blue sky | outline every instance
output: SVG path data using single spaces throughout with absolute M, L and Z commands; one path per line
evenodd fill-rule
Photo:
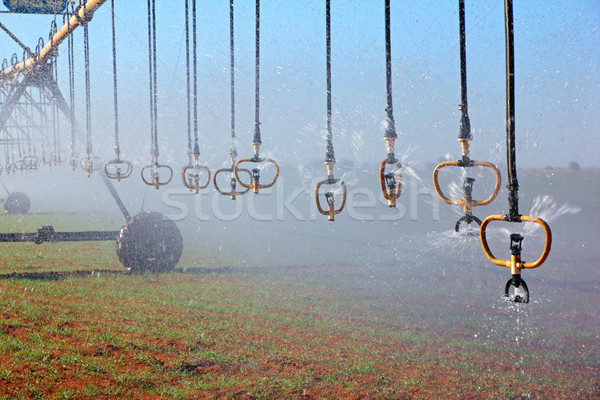
M 573 160 L 585 166 L 600 166 L 600 4 L 595 0 L 575 0 L 567 2 L 515 1 L 516 95 L 517 163 L 525 167 L 565 166 Z M 392 1 L 392 25 L 394 113 L 400 135 L 396 151 L 402 155 L 410 145 L 416 147 L 409 159 L 424 166 L 450 153 L 456 159 L 460 152 L 458 143 L 460 87 L 458 43 L 458 1 Z M 325 68 L 324 1 L 283 1 L 263 1 L 261 8 L 261 110 L 263 150 L 278 159 L 296 164 L 324 158 L 325 104 Z M 386 156 L 381 122 L 385 115 L 385 58 L 383 1 L 332 0 L 333 133 L 337 159 L 372 165 Z M 505 164 L 505 87 L 503 2 L 498 0 L 466 1 L 469 113 L 473 130 L 472 158 Z M 218 166 L 227 161 L 229 141 L 229 5 L 225 0 L 198 1 L 199 110 L 201 153 L 208 164 Z M 116 1 L 122 152 L 131 159 L 148 160 L 149 148 L 146 1 Z M 184 19 L 183 1 L 157 3 L 158 26 L 159 134 L 161 157 L 183 165 L 186 153 Z M 97 12 L 90 26 L 94 147 L 102 157 L 112 157 L 112 70 L 110 34 L 110 1 Z M 254 1 L 236 2 L 236 106 L 240 156 L 249 155 L 254 115 Z M 0 14 L 0 20 L 29 46 L 34 47 L 39 36 L 47 38 L 52 16 Z M 79 111 L 83 111 L 82 30 L 76 32 Z M 23 53 L 8 37 L 0 31 L 0 58 L 10 58 L 13 52 Z M 66 42 L 59 58 L 61 86 L 67 96 Z

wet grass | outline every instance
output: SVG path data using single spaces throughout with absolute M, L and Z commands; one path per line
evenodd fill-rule
M 260 267 L 210 268 L 214 260 L 203 263 L 202 253 L 189 246 L 175 273 L 161 274 L 125 274 L 114 253 L 114 243 L 0 244 L 0 398 L 87 399 L 192 399 L 196 398 L 295 399 L 440 399 L 598 398 L 600 387 L 597 293 L 577 276 L 553 275 L 552 279 L 531 281 L 536 301 L 527 306 L 515 306 L 500 300 L 499 289 L 506 277 L 494 268 L 471 275 L 474 288 L 468 297 L 461 294 L 461 277 L 474 268 L 468 264 L 442 275 L 437 265 L 304 265 L 264 268 Z M 49 222 L 44 214 L 1 220 L 7 231 L 32 231 Z M 87 217 L 52 217 L 56 230 L 78 229 Z M 118 229 L 114 223 L 92 218 L 88 229 Z
M 15 279 L 1 281 L 0 353 L 2 358 L 1 379 L 9 395 L 48 398 L 96 398 L 119 396 L 131 398 L 189 398 L 206 397 L 289 398 L 350 398 L 364 396 L 371 398 L 520 398 L 525 392 L 536 398 L 590 398 L 597 394 L 597 366 L 588 358 L 587 363 L 572 364 L 573 356 L 551 346 L 557 339 L 544 332 L 521 340 L 546 344 L 541 353 L 515 343 L 513 338 L 501 332 L 494 340 L 471 338 L 457 330 L 444 330 L 446 324 L 421 313 L 419 326 L 401 308 L 388 298 L 375 298 L 356 288 L 350 292 L 346 283 L 328 286 L 327 278 L 316 288 L 297 279 L 297 275 L 320 275 L 317 268 L 299 267 L 294 270 L 263 273 L 193 274 L 178 272 L 162 275 L 90 275 L 86 277 L 68 277 L 54 281 Z M 483 319 L 462 321 L 462 331 L 472 330 Z M 183 364 L 203 360 L 200 367 L 182 370 Z

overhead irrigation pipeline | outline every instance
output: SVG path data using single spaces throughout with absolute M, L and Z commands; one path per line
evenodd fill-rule
M 95 11 L 107 1 L 105 0 L 87 0 L 84 6 L 80 6 L 67 22 L 63 25 L 45 46 L 44 46 L 39 53 L 27 59 L 12 65 L 0 71 L 0 75 L 6 75 L 21 70 L 27 69 L 34 65 L 44 61 L 49 57 L 60 44 L 64 40 L 78 27 L 83 25 L 91 20 Z

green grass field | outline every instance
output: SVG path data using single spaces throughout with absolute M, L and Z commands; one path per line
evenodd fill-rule
M 598 283 L 583 271 L 561 272 L 572 255 L 561 239 L 566 226 L 555 231 L 556 253 L 548 266 L 526 275 L 534 300 L 530 304 L 515 306 L 499 298 L 507 272 L 489 265 L 481 266 L 479 256 L 454 268 L 440 268 L 441 258 L 419 253 L 402 263 L 383 265 L 364 258 L 353 264 L 291 262 L 287 265 L 250 266 L 225 262 L 186 241 L 185 254 L 174 273 L 130 275 L 119 264 L 112 243 L 0 244 L 0 399 L 196 399 L 200 398 L 243 399 L 600 399 L 600 348 L 598 320 Z M 31 231 L 51 223 L 56 230 L 113 229 L 120 224 L 118 217 L 81 215 L 0 216 L 3 231 Z M 589 270 L 596 268 L 593 257 L 585 262 Z

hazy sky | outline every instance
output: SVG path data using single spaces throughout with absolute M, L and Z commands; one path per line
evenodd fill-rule
M 517 164 L 526 167 L 565 166 L 573 160 L 585 166 L 600 166 L 600 3 L 596 0 L 555 1 L 515 1 L 516 97 Z M 461 151 L 458 143 L 460 90 L 457 1 L 391 1 L 394 111 L 399 137 L 397 152 L 403 154 L 411 144 L 416 148 L 409 159 L 422 165 L 450 154 L 456 159 Z M 261 8 L 261 115 L 264 152 L 290 163 L 302 163 L 324 158 L 325 104 L 325 1 L 263 1 Z M 385 117 L 385 56 L 383 0 L 332 0 L 333 133 L 337 159 L 374 165 L 386 156 L 381 120 Z M 469 112 L 474 138 L 470 152 L 473 158 L 505 164 L 505 85 L 503 0 L 466 1 Z M 199 111 L 201 150 L 204 161 L 215 168 L 226 161 L 229 148 L 229 4 L 224 0 L 198 1 Z M 146 1 L 116 1 L 122 152 L 126 158 L 145 163 L 150 159 Z M 157 3 L 159 114 L 159 137 L 162 159 L 181 165 L 186 163 L 184 1 Z M 102 157 L 112 157 L 112 72 L 110 26 L 110 0 L 96 14 L 90 27 L 94 147 Z M 240 156 L 250 155 L 254 113 L 254 1 L 236 1 L 236 106 Z M 0 21 L 32 49 L 41 35 L 46 41 L 52 16 L 0 14 Z M 84 123 L 82 29 L 75 33 L 79 121 Z M 0 31 L 0 59 L 23 53 L 6 34 Z M 68 98 L 66 46 L 63 42 L 59 58 L 59 82 Z

